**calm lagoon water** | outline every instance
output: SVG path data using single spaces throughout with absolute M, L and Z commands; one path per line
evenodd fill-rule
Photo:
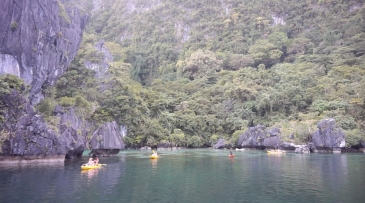
M 229 150 L 198 149 L 188 149 L 173 151 L 159 151 L 160 158 L 156 160 L 149 159 L 150 151 L 123 151 L 115 157 L 101 157 L 100 162 L 108 165 L 99 169 L 84 171 L 80 171 L 81 164 L 87 162 L 87 156 L 77 160 L 67 160 L 61 164 L 44 164 L 14 165 L 0 166 L 0 202 L 65 202 L 69 203 L 102 202 L 204 202 L 236 202 L 259 203 L 281 203 L 336 202 L 340 203 L 365 202 L 365 154 L 300 154 L 288 153 L 280 155 L 273 155 L 260 151 L 233 151 L 236 157 L 228 158 Z

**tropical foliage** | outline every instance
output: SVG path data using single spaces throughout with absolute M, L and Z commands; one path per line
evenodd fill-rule
M 301 1 L 279 0 L 266 1 L 262 0 L 211 0 L 197 1 L 165 0 L 139 1 L 111 0 L 102 2 L 102 5 L 94 4 L 94 9 L 86 7 L 91 15 L 78 56 L 65 74 L 57 83 L 49 99 L 64 105 L 85 106 L 82 115 L 100 124 L 105 121 L 116 120 L 119 124 L 128 126 L 129 133 L 125 141 L 131 146 L 155 145 L 159 143 L 170 143 L 176 146 L 187 146 L 191 147 L 210 146 L 219 138 L 224 138 L 232 143 L 236 141 L 239 134 L 249 126 L 260 124 L 270 127 L 280 127 L 283 138 L 298 143 L 306 142 L 316 129 L 316 125 L 320 119 L 331 117 L 337 119 L 337 124 L 346 131 L 348 144 L 355 145 L 365 140 L 365 8 L 363 0 L 309 0 Z M 92 71 L 85 68 L 85 62 L 103 63 L 104 53 L 95 49 L 95 43 L 105 39 L 104 47 L 110 51 L 114 61 L 109 64 L 108 76 L 98 81 L 94 79 Z

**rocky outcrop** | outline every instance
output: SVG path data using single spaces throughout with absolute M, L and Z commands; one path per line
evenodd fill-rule
M 46 0 L 31 1 L 17 0 L 2 0 L 0 11 L 0 61 L 1 59 L 0 73 L 8 73 L 17 75 L 27 83 L 31 85 L 29 97 L 31 104 L 36 104 L 43 99 L 42 88 L 45 86 L 53 85 L 59 77 L 65 70 L 76 54 L 80 44 L 87 17 L 85 16 L 80 16 L 77 9 L 68 9 L 64 10 L 61 0 L 50 1 Z
M 87 17 L 81 16 L 76 8 L 69 9 L 64 7 L 61 0 L 50 1 L 46 0 L 31 1 L 15 0 L 4 0 L 0 9 L 0 64 L 0 74 L 6 73 L 16 75 L 24 80 L 31 89 L 27 98 L 15 91 L 6 95 L 1 95 L 0 101 L 6 108 L 2 113 L 4 122 L 0 126 L 1 134 L 0 138 L 1 154 L 8 159 L 14 156 L 16 161 L 55 158 L 62 160 L 66 158 L 80 157 L 85 149 L 99 150 L 98 153 L 117 154 L 120 149 L 124 149 L 124 144 L 121 138 L 121 134 L 125 135 L 126 129 L 119 129 L 115 122 L 105 124 L 93 134 L 94 140 L 89 143 L 93 130 L 93 125 L 77 116 L 74 108 L 68 108 L 56 107 L 53 113 L 52 121 L 45 122 L 42 115 L 37 114 L 33 106 L 43 99 L 42 91 L 44 87 L 52 86 L 63 73 L 76 54 L 80 44 Z M 96 47 L 105 54 L 105 60 L 108 62 L 113 60 L 108 51 L 104 49 L 103 42 L 99 42 Z
M 265 138 L 263 143 L 263 147 L 264 146 L 268 148 L 278 148 L 280 143 L 280 137 L 278 136 L 274 136 L 266 138 Z
M 239 147 L 248 148 L 264 149 L 267 148 L 278 148 L 286 150 L 292 150 L 298 153 L 310 153 L 310 151 L 317 152 L 324 152 L 339 153 L 341 152 L 341 148 L 345 147 L 345 135 L 342 129 L 336 127 L 334 119 L 324 119 L 317 124 L 318 130 L 312 134 L 310 142 L 306 145 L 294 145 L 296 144 L 281 141 L 280 136 L 280 129 L 274 128 L 269 130 L 265 130 L 265 126 L 259 125 L 251 127 L 242 134 L 239 138 L 238 143 L 237 143 Z
M 288 150 L 295 150 L 295 148 L 293 144 L 281 141 L 281 133 L 279 128 L 274 128 L 267 130 L 265 130 L 265 126 L 261 125 L 258 125 L 254 127 L 251 127 L 242 134 L 239 138 L 238 143 L 237 143 L 239 147 L 248 148 L 264 149 L 269 148 L 269 149 L 278 148 Z
M 295 151 L 293 152 L 303 154 L 309 154 L 310 152 L 310 147 L 309 149 L 308 145 L 295 145 Z
M 121 139 L 125 129 L 119 127 L 116 122 L 106 123 L 99 128 L 93 133 L 93 137 L 90 136 L 94 125 L 82 119 L 77 115 L 73 107 L 65 108 L 57 106 L 53 112 L 56 125 L 53 127 L 45 122 L 42 115 L 37 114 L 26 98 L 21 95 L 15 90 L 11 94 L 3 95 L 0 99 L 3 102 L 4 106 L 8 106 L 7 111 L 4 115 L 6 121 L 1 127 L 2 135 L 0 141 L 1 150 L 0 153 L 4 155 L 9 162 L 9 157 L 13 157 L 12 161 L 21 162 L 27 161 L 62 160 L 68 158 L 81 157 L 84 150 L 90 148 L 94 154 L 100 154 L 104 156 L 109 155 L 117 154 L 119 150 L 125 148 L 124 142 Z M 1 157 L 0 161 L 5 159 Z M 89 145 L 89 140 L 91 138 Z
M 85 142 L 82 136 L 80 136 L 72 126 L 66 127 L 57 132 L 57 128 L 48 127 L 42 116 L 36 113 L 33 107 L 26 98 L 21 95 L 16 91 L 14 91 L 10 94 L 4 95 L 0 98 L 4 105 L 8 107 L 4 115 L 6 123 L 1 126 L 2 133 L 6 133 L 6 137 L 2 143 L 0 143 L 3 155 L 8 156 L 16 156 L 18 161 L 26 160 L 30 161 L 50 158 L 64 160 L 66 154 L 68 154 L 72 151 L 77 151 L 80 147 L 84 147 Z M 65 120 L 72 119 L 75 115 L 60 114 L 61 119 L 60 126 L 63 126 Z
M 53 85 L 66 69 L 76 54 L 79 47 L 86 22 L 88 16 L 81 16 L 76 8 L 69 9 L 64 7 L 61 0 L 50 1 L 46 0 L 31 1 L 15 0 L 5 0 L 1 1 L 0 16 L 0 69 L 0 74 L 8 73 L 21 77 L 30 88 L 28 99 L 15 91 L 7 95 L 1 95 L 1 100 L 6 108 L 4 112 L 5 121 L 0 127 L 2 134 L 0 141 L 2 153 L 8 157 L 12 155 L 17 156 L 16 160 L 32 160 L 49 158 L 53 159 L 58 157 L 63 161 L 65 156 L 69 157 L 80 156 L 86 145 L 87 126 L 76 121 L 76 115 L 72 112 L 60 112 L 55 118 L 60 127 L 53 127 L 45 122 L 42 116 L 36 113 L 33 106 L 43 99 L 42 91 L 44 87 Z
M 276 128 L 265 130 L 265 126 L 261 125 L 258 125 L 254 127 L 251 127 L 242 134 L 239 138 L 238 142 L 238 146 L 246 148 L 255 148 L 259 149 L 268 148 L 278 148 L 281 143 L 280 134 L 280 129 Z
M 125 145 L 122 139 L 122 136 L 120 128 L 115 121 L 111 122 L 108 122 L 99 127 L 93 134 L 91 139 L 90 142 L 90 146 L 92 150 L 91 153 L 103 156 L 109 156 L 118 154 L 120 150 L 125 149 Z
M 1 99 L 5 106 L 8 106 L 8 111 L 4 114 L 6 121 L 1 127 L 2 132 L 7 134 L 7 139 L 2 143 L 0 143 L 3 155 L 8 156 L 17 156 L 17 160 L 26 160 L 57 159 L 64 160 L 65 156 L 69 158 L 81 156 L 87 144 L 86 141 L 86 136 L 90 127 L 87 122 L 81 122 L 78 118 L 73 109 L 64 110 L 60 107 L 57 107 L 58 110 L 55 119 L 59 121 L 58 128 L 52 127 L 46 123 L 41 115 L 37 114 L 34 109 L 30 104 L 28 99 L 19 94 L 14 90 L 11 94 L 2 96 Z
M 109 64 L 113 61 L 113 57 L 109 51 L 104 45 L 105 42 L 103 40 L 99 40 L 95 45 L 96 50 L 101 54 L 102 58 L 103 59 L 99 62 L 101 63 L 95 63 L 86 60 L 84 64 L 86 68 L 90 69 L 95 71 L 95 78 L 100 79 L 100 78 L 104 78 L 107 76 L 106 74 L 109 68 Z
M 55 116 L 59 118 L 58 133 L 62 142 L 64 146 L 67 146 L 67 151 L 66 158 L 81 157 L 83 152 L 87 147 L 88 143 L 87 144 L 88 136 L 91 132 L 93 125 L 85 120 L 80 119 L 80 117 L 76 115 L 74 108 L 70 108 L 64 109 L 60 106 L 57 106 L 54 112 Z
M 14 56 L 6 54 L 1 54 L 0 52 L 0 74 L 6 74 L 4 73 L 15 75 L 19 77 L 20 77 L 20 68 L 18 62 Z
M 241 135 L 240 135 L 237 145 L 246 148 L 262 148 L 264 147 L 263 143 L 265 138 L 266 138 L 265 126 L 261 125 L 258 125 L 254 127 L 251 127 L 247 130 Z
M 225 140 L 221 138 L 222 139 L 217 140 L 219 141 L 214 145 L 213 146 L 214 149 L 220 149 L 227 148 L 231 148 L 231 145 L 225 141 Z
M 345 135 L 342 129 L 336 127 L 336 124 L 334 119 L 324 119 L 319 122 L 317 126 L 318 130 L 312 134 L 311 139 L 312 142 L 310 144 L 311 150 L 317 152 L 332 152 L 337 153 L 341 150 L 339 149 L 345 147 Z
M 263 144 L 266 148 L 278 148 L 281 143 L 280 135 L 281 135 L 280 129 L 276 128 L 274 128 L 266 131 L 266 136 L 268 133 L 269 137 L 265 138 Z

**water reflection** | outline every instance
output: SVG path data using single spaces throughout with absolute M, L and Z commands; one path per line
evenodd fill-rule
M 157 163 L 158 159 L 150 159 L 150 160 L 152 164 L 152 169 L 155 169 L 153 170 L 157 169 Z
M 26 170 L 29 169 L 44 168 L 46 167 L 55 168 L 64 168 L 65 163 L 63 162 L 58 161 L 56 162 L 32 162 L 26 163 L 28 162 L 22 163 L 1 163 L 0 166 L 0 170 L 5 170 L 22 169 Z
M 234 160 L 235 156 L 229 156 L 229 159 L 231 163 L 235 163 L 234 162 L 235 158 Z
M 348 188 L 348 176 L 347 172 L 348 170 L 347 165 L 347 160 L 346 155 L 338 154 L 333 154 L 329 155 L 323 155 L 321 163 L 319 166 L 317 170 L 321 172 L 320 177 L 317 177 L 322 179 L 322 183 L 320 185 L 323 191 L 324 190 L 329 189 L 339 195 L 343 194 L 346 192 L 346 188 Z M 334 196 L 329 196 L 326 198 L 331 199 L 335 202 L 339 201 L 332 197 Z M 331 158 L 328 157 L 331 156 Z
M 97 175 L 99 170 L 97 169 L 90 169 L 88 170 L 81 170 L 81 174 L 84 175 L 89 179 L 90 179 Z

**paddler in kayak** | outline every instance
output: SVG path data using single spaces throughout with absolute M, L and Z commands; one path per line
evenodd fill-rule
M 153 152 L 152 156 L 157 156 L 157 152 L 155 150 L 151 151 Z
M 97 166 L 99 162 L 99 159 L 95 153 L 93 156 L 93 161 L 95 166 Z
M 99 164 L 99 158 L 97 157 L 95 158 L 94 159 L 94 164 L 97 165 Z
M 89 160 L 87 164 L 87 165 L 92 166 L 96 165 L 95 164 L 94 160 L 92 159 L 94 158 L 89 158 Z
M 230 149 L 230 154 L 227 156 L 231 157 L 234 157 L 234 155 Z

